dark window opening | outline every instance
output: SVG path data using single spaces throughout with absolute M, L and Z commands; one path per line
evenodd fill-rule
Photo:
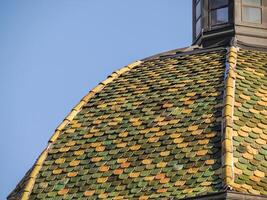
M 214 26 L 228 23 L 229 21 L 229 0 L 210 0 L 209 2 L 210 18 L 211 26 Z
M 211 25 L 216 25 L 223 24 L 228 22 L 228 18 L 229 18 L 228 14 L 229 10 L 228 12 L 228 7 L 224 7 L 226 8 L 222 8 L 211 11 Z
M 225 6 L 229 5 L 228 4 L 228 0 L 211 0 L 210 3 L 210 8 L 213 9 L 219 8 Z

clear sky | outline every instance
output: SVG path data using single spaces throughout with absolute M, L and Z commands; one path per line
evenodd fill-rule
M 16 185 L 32 165 L 46 145 L 54 130 L 76 103 L 91 89 L 115 70 L 134 61 L 154 54 L 173 49 L 187 46 L 191 44 L 191 0 L 0 0 L 0 108 L 1 112 L 0 119 L 1 130 L 0 149 L 0 199 L 5 199 L 8 194 Z

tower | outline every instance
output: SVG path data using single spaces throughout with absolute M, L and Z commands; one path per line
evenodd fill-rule
M 228 45 L 235 40 L 238 44 L 256 47 L 266 47 L 267 43 L 267 4 L 266 0 L 197 0 L 193 0 L 193 43 L 205 46 Z

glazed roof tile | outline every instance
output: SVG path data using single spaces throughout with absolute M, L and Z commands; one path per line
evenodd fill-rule
M 238 55 L 236 71 L 237 75 L 236 84 L 235 100 L 234 121 L 234 133 L 233 137 L 234 151 L 234 155 L 235 189 L 242 192 L 257 194 L 267 195 L 267 54 L 262 52 L 241 50 Z
M 266 195 L 267 151 L 266 122 L 267 110 L 267 80 L 266 76 L 267 58 L 266 53 L 255 51 L 241 50 L 237 52 L 235 47 L 228 49 L 222 48 L 203 50 L 184 49 L 182 54 L 178 51 L 159 55 L 132 64 L 116 72 L 85 96 L 58 128 L 50 140 L 49 146 L 37 161 L 33 169 L 10 195 L 8 199 L 105 199 L 161 199 L 173 197 L 179 199 L 223 191 L 228 189 L 248 193 Z

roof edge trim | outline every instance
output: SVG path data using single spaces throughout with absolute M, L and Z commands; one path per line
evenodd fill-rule
M 233 148 L 233 116 L 234 112 L 235 94 L 235 87 L 236 73 L 235 68 L 236 70 L 237 56 L 238 48 L 233 46 L 228 48 L 227 56 L 225 73 L 224 80 L 224 90 L 223 105 L 224 105 L 223 109 L 222 124 L 222 168 L 223 172 L 222 177 L 225 185 L 225 189 L 231 189 L 234 181 L 234 171 Z
M 192 197 L 185 198 L 181 200 L 231 200 L 235 199 L 252 200 L 267 200 L 267 196 L 265 195 L 257 195 L 253 194 L 243 193 L 232 191 L 224 191 L 220 192 L 210 193 L 200 196 Z
M 48 154 L 48 152 L 51 146 L 57 139 L 60 135 L 62 131 L 74 118 L 81 110 L 85 104 L 87 104 L 93 96 L 103 90 L 105 86 L 126 72 L 141 64 L 143 62 L 138 60 L 114 72 L 110 75 L 107 78 L 94 88 L 86 95 L 80 101 L 71 111 L 57 128 L 51 138 L 49 139 L 48 144 L 46 148 L 38 158 L 33 166 L 33 168 L 29 176 L 29 179 L 22 193 L 21 200 L 28 200 L 29 198 L 35 183 L 35 181 L 40 170 Z
M 185 56 L 195 54 L 193 55 L 204 53 L 220 50 L 225 50 L 225 46 L 220 46 L 205 48 L 197 46 L 194 46 L 190 47 L 178 49 L 173 50 L 157 54 L 153 56 L 148 57 L 141 60 L 141 61 L 145 61 L 158 60 L 168 58 L 172 58 L 180 56 Z
M 263 45 L 252 45 L 242 41 L 237 40 L 237 45 L 243 49 L 249 50 L 260 51 L 267 52 L 267 47 Z

